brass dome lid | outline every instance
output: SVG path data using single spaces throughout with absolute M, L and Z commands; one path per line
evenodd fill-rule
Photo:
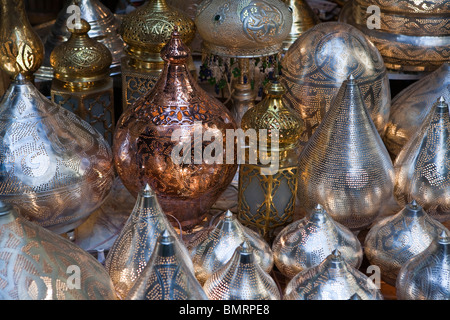
M 63 43 L 55 48 L 51 54 L 50 59 L 51 66 L 54 68 L 55 78 L 63 82 L 78 83 L 85 83 L 99 81 L 109 77 L 109 69 L 112 62 L 112 55 L 106 46 L 99 42 L 89 37 L 88 33 L 90 29 L 89 23 L 81 18 L 79 23 L 74 24 L 73 28 L 67 28 L 72 33 L 67 42 Z
M 119 31 L 122 38 L 127 45 L 125 49 L 128 55 L 138 61 L 163 63 L 160 57 L 160 52 L 165 45 L 170 39 L 175 26 L 177 26 L 179 35 L 184 44 L 189 45 L 195 35 L 195 24 L 189 16 L 181 11 L 168 5 L 165 0 L 149 0 L 148 2 L 135 10 L 124 16 Z
M 289 34 L 292 26 L 292 14 L 287 4 L 279 0 L 262 0 L 258 1 L 248 0 L 237 1 L 219 0 L 205 0 L 199 5 L 195 19 L 196 26 L 200 35 L 203 39 L 203 44 L 204 50 L 210 53 L 222 56 L 231 57 L 246 58 L 266 56 L 276 54 L 281 50 L 284 41 Z

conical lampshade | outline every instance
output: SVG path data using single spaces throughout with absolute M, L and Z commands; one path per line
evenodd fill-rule
M 217 270 L 228 262 L 231 258 L 235 250 L 242 242 L 247 241 L 254 251 L 255 259 L 267 273 L 271 271 L 273 266 L 273 255 L 270 247 L 260 235 L 254 231 L 242 225 L 232 213 L 228 210 L 212 228 L 206 229 L 200 232 L 197 236 L 188 246 L 189 252 L 194 265 L 196 277 L 202 284 Z
M 379 214 L 383 203 L 392 196 L 394 180 L 394 172 L 392 162 L 386 149 L 363 102 L 358 84 L 351 75 L 342 85 L 333 103 L 322 122 L 308 142 L 299 157 L 299 165 L 300 175 L 298 189 L 299 204 L 307 210 L 312 210 L 317 203 L 322 204 L 324 208 L 333 219 L 354 231 L 363 229 L 371 224 Z
M 444 230 L 430 245 L 425 251 L 408 261 L 401 269 L 398 275 L 396 283 L 396 294 L 398 299 L 403 300 L 450 300 L 450 236 L 449 232 Z
M 392 102 L 390 111 L 389 120 L 386 126 L 386 132 L 383 140 L 388 150 L 394 158 L 396 157 L 406 143 L 417 131 L 430 111 L 432 105 L 429 101 L 435 101 L 443 96 L 446 101 L 450 101 L 450 63 L 446 62 L 436 70 L 420 79 L 409 86 L 396 95 Z
M 442 96 L 432 107 L 428 115 L 424 120 L 420 128 L 403 148 L 396 159 L 394 164 L 395 174 L 395 182 L 394 195 L 400 205 L 403 205 L 413 199 L 418 202 L 430 216 L 440 221 L 444 221 L 450 219 L 450 165 L 446 162 L 450 154 L 450 126 L 449 107 Z
M 59 106 L 42 95 L 32 83 L 19 74 L 11 84 L 0 103 L 0 200 L 16 205 L 20 209 L 20 213 L 28 219 L 57 233 L 63 233 L 74 229 L 87 219 L 102 203 L 112 187 L 114 176 L 113 158 L 110 146 L 99 132 L 73 113 Z
M 372 265 L 380 266 L 381 278 L 388 284 L 395 286 L 397 276 L 401 268 L 408 260 L 424 251 L 441 232 L 446 229 L 442 224 L 432 218 L 413 200 L 411 203 L 406 205 L 401 211 L 394 215 L 385 218 L 376 223 L 370 230 L 366 236 L 364 246 L 364 251 L 367 258 Z
M 206 295 L 187 262 L 184 252 L 180 251 L 180 247 L 176 244 L 175 237 L 171 236 L 169 232 L 165 229 L 159 238 L 154 251 L 144 270 L 126 297 L 127 300 L 208 300 Z
M 117 299 L 111 279 L 100 263 L 91 255 L 68 240 L 40 226 L 25 219 L 11 206 L 0 201 L 0 269 L 1 273 L 0 290 L 0 300 L 113 300 Z
M 296 275 L 288 284 L 285 290 L 284 300 L 349 300 L 355 293 L 363 300 L 384 300 L 380 291 L 372 281 L 365 275 L 348 264 L 341 256 L 338 250 L 334 250 L 321 264 L 303 271 Z
M 203 286 L 206 294 L 210 300 L 280 300 L 281 296 L 278 288 L 275 282 L 268 273 L 264 271 L 255 259 L 251 246 L 247 242 L 243 242 L 235 251 L 231 259 L 223 266 L 211 275 Z
M 361 245 L 357 237 L 346 227 L 334 221 L 320 205 L 317 205 L 315 209 L 308 214 L 305 218 L 295 221 L 286 227 L 278 234 L 273 243 L 272 248 L 275 264 L 280 272 L 286 276 L 292 278 L 301 271 L 315 266 L 321 263 L 332 251 L 336 249 L 340 251 L 342 256 L 349 264 L 358 269 L 362 263 L 363 253 Z
M 111 277 L 115 287 L 116 291 L 120 298 L 124 299 L 143 271 L 154 251 L 156 243 L 162 232 L 166 230 L 174 239 L 175 244 L 183 255 L 188 267 L 193 271 L 193 266 L 187 250 L 166 216 L 159 205 L 157 198 L 153 190 L 148 185 L 139 194 L 135 205 L 131 214 L 121 232 L 115 241 L 109 252 L 105 263 L 105 267 Z

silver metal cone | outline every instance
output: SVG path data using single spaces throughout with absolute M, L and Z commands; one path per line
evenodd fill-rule
M 329 110 L 301 153 L 299 157 L 299 175 L 298 196 L 300 205 L 307 211 L 312 210 L 317 203 L 321 203 L 332 218 L 352 230 L 360 230 L 368 226 L 375 220 L 387 199 L 392 197 L 394 181 L 394 172 L 392 162 L 386 149 L 363 102 L 358 84 L 354 79 L 347 79 L 342 85 Z

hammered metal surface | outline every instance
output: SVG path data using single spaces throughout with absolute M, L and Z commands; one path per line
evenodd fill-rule
M 203 47 L 206 52 L 225 57 L 231 57 L 246 58 L 266 56 L 276 54 L 281 50 L 283 42 L 289 34 L 292 24 L 292 14 L 285 3 L 279 0 L 247 0 L 237 1 L 215 0 L 205 0 L 199 4 L 196 15 L 194 20 L 199 33 L 203 40 Z
M 63 233 L 73 229 L 84 221 L 94 211 L 100 206 L 110 190 L 114 177 L 113 157 L 110 146 L 99 133 L 79 117 L 47 99 L 32 84 L 20 76 L 11 84 L 0 103 L 0 200 L 16 205 L 27 218 L 57 233 Z
M 406 262 L 426 249 L 431 243 L 442 231 L 446 229 L 442 224 L 432 218 L 414 201 L 406 205 L 401 211 L 394 215 L 383 219 L 372 226 L 365 239 L 364 246 L 364 251 L 367 258 L 372 265 L 376 265 L 380 267 L 381 275 L 381 279 L 390 285 L 395 286 L 397 276 L 401 268 Z
M 0 202 L 0 300 L 117 300 L 112 282 L 102 265 L 89 254 L 68 240 L 47 230 L 34 223 L 27 220 L 10 207 L 8 207 Z M 78 287 L 75 278 L 76 274 L 80 275 Z
M 143 271 L 153 253 L 158 239 L 165 230 L 174 238 L 174 244 L 183 255 L 182 257 L 186 260 L 186 264 L 193 272 L 193 266 L 187 250 L 165 215 L 160 206 L 153 190 L 147 185 L 139 194 L 134 207 L 129 217 L 106 257 L 105 267 L 112 279 L 114 286 L 119 298 L 124 299 L 127 295 Z
M 432 105 L 430 102 L 436 101 L 442 95 L 446 101 L 450 101 L 450 65 L 447 61 L 436 70 L 420 79 L 409 86 L 396 95 L 392 102 L 390 113 L 389 120 L 386 126 L 386 132 L 383 140 L 392 157 L 396 157 L 407 142 L 416 132 L 420 127 L 429 112 Z
M 203 158 L 198 162 L 197 154 L 203 155 L 211 142 L 203 141 L 203 133 L 209 129 L 222 134 L 224 149 L 226 145 L 226 129 L 236 129 L 236 124 L 227 108 L 201 88 L 189 72 L 186 62 L 190 55 L 189 50 L 182 42 L 177 32 L 174 32 L 171 39 L 161 53 L 165 63 L 163 73 L 152 90 L 124 112 L 117 123 L 113 146 L 116 169 L 126 188 L 134 195 L 147 183 L 155 190 L 162 208 L 166 214 L 171 214 L 177 218 L 185 230 L 192 228 L 201 222 L 212 205 L 232 180 L 237 168 L 237 164 L 217 161 L 208 164 Z M 190 139 L 190 151 L 182 154 L 184 158 L 178 163 L 173 161 L 173 151 L 185 138 Z M 171 139 L 176 129 L 181 132 L 180 141 Z
M 299 205 L 307 211 L 313 209 L 319 202 L 334 220 L 353 230 L 360 230 L 370 225 L 380 213 L 380 209 L 385 202 L 392 197 L 394 181 L 394 172 L 392 162 L 388 153 L 363 102 L 359 85 L 351 76 L 342 85 L 329 111 L 325 116 L 322 122 L 304 148 L 299 158 L 299 167 L 300 173 L 298 189 Z
M 184 252 L 180 251 L 180 247 L 176 243 L 176 238 L 165 229 L 159 237 L 155 245 L 155 248 L 147 264 L 126 297 L 127 300 L 209 300 L 193 272 L 186 259 Z
M 286 103 L 300 114 L 305 123 L 305 129 L 301 140 L 304 145 L 319 125 L 324 117 L 344 80 L 351 75 L 358 81 L 364 102 L 380 135 L 384 135 L 385 125 L 389 117 L 390 103 L 390 90 L 387 72 L 381 56 L 376 48 L 365 36 L 361 31 L 347 24 L 335 22 L 323 22 L 303 33 L 290 47 L 281 61 L 282 71 L 280 82 L 285 86 L 287 93 L 283 96 Z
M 440 221 L 445 221 L 450 219 L 450 163 L 447 162 L 450 155 L 450 126 L 449 107 L 442 96 L 431 107 L 428 114 L 419 128 L 402 149 L 399 154 L 394 163 L 396 178 L 394 192 L 395 197 L 401 206 L 413 199 L 418 202 L 430 216 Z
M 206 294 L 210 300 L 281 300 L 281 295 L 276 283 L 266 271 L 265 272 L 256 260 L 251 246 L 245 242 L 236 248 L 230 260 L 224 265 L 216 271 L 208 278 L 203 287 Z
M 245 241 L 252 247 L 256 262 L 268 273 L 272 270 L 273 264 L 273 255 L 270 247 L 258 233 L 242 225 L 229 210 L 223 214 L 215 225 L 200 232 L 188 244 L 188 249 L 195 268 L 195 275 L 201 284 L 204 284 L 211 275 L 230 260 L 234 253 L 235 249 Z
M 338 250 L 334 250 L 323 262 L 316 266 L 305 270 L 297 274 L 288 284 L 285 290 L 284 300 L 349 300 L 354 294 L 358 294 L 361 300 L 384 300 L 380 291 L 373 282 L 365 275 L 347 263 L 341 256 Z
M 278 234 L 273 243 L 272 248 L 275 264 L 280 272 L 289 278 L 293 278 L 297 274 L 307 269 L 318 265 L 329 255 L 336 249 L 341 253 L 343 259 L 349 264 L 357 269 L 361 266 L 363 255 L 361 244 L 357 237 L 346 227 L 334 221 L 322 207 L 319 205 L 304 218 L 296 221 L 287 226 Z
M 420 254 L 408 261 L 401 269 L 398 275 L 396 283 L 396 291 L 398 300 L 450 300 L 450 240 L 448 231 L 443 231 L 436 240 L 435 238 L 428 248 Z

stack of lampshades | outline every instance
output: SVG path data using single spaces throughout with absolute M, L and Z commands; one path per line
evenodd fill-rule
M 95 36 L 102 31 L 86 15 L 107 10 L 96 1 L 72 0 L 69 4 L 81 7 L 82 17 L 66 18 L 68 38 L 47 53 L 52 73 L 50 100 L 37 89 L 35 76 L 44 59 L 44 45 L 27 20 L 22 1 L 1 0 L 0 59 L 2 70 L 11 76 L 11 83 L 0 104 L 0 299 L 255 300 L 384 300 L 379 281 L 361 270 L 364 256 L 385 283 L 396 287 L 397 299 L 450 299 L 450 232 L 444 225 L 450 218 L 450 69 L 448 60 L 405 90 L 391 102 L 388 71 L 379 50 L 359 27 L 341 22 L 319 22 L 305 1 L 248 0 L 237 3 L 221 0 L 204 0 L 198 4 L 194 19 L 162 0 L 151 0 L 121 19 L 120 27 L 107 37 L 123 40 L 122 51 Z M 108 253 L 104 265 L 63 235 L 81 226 L 95 210 L 101 207 L 111 190 L 116 176 L 135 199 L 134 207 Z M 247 69 L 232 81 L 231 109 L 204 89 L 197 80 L 190 44 L 197 32 L 203 41 L 203 59 L 229 62 L 235 58 L 244 69 L 256 58 L 275 60 L 271 77 L 263 87 L 263 98 L 258 102 L 250 89 L 252 74 Z M 209 211 L 237 175 L 238 179 L 237 211 L 226 210 L 212 217 Z M 111 66 L 120 62 L 122 106 L 114 106 L 114 84 Z M 439 7 L 436 12 L 446 20 L 450 9 Z M 286 278 L 286 286 L 282 288 L 276 274 Z

